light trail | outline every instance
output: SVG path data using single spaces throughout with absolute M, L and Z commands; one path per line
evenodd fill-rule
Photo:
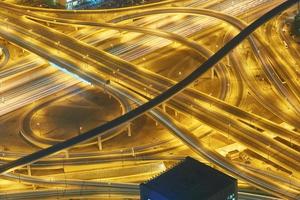
M 259 181 L 256 182 L 256 183 L 257 184 Z M 183 28 L 182 31 L 184 32 Z M 82 77 L 84 77 L 83 75 Z M 155 44 L 155 43 L 154 42 L 154 44 Z M 152 45 L 152 44 L 151 43 L 151 45 Z M 141 53 L 141 55 L 142 55 L 142 54 Z M 214 56 L 213 55 L 213 57 L 214 57 Z M 81 77 L 81 76 L 80 75 L 80 77 Z M 294 133 L 293 132 L 293 134 L 294 134 Z M 269 187 L 269 189 L 270 189 L 270 188 Z M 286 195 L 287 195 L 287 194 L 286 193 Z M 251 198 L 251 197 L 250 196 L 250 198 Z
M 239 36 L 241 37 L 242 38 L 236 37 L 237 38 L 242 39 L 246 37 L 248 35 Z M 258 22 L 255 22 L 259 24 L 263 22 L 261 21 L 257 21 Z M 242 31 L 241 33 L 245 33 L 247 29 L 246 27 L 246 30 L 244 32 Z M 138 109 L 143 107 L 143 104 L 142 106 L 138 108 Z M 288 3 L 284 4 L 283 5 L 288 5 Z M 232 43 L 228 43 L 227 47 L 229 44 L 233 44 Z M 167 93 L 163 93 L 163 94 L 167 94 L 168 92 Z M 149 104 L 147 103 L 145 104 L 144 105 L 145 105 Z M 289 2 L 290 4 L 293 2 Z M 123 116 L 127 116 L 125 115 L 127 114 L 123 115 Z M 52 148 L 48 148 L 48 150 L 50 149 Z M 254 27 L 251 27 L 251 24 L 250 27 L 252 28 Z M 214 59 L 215 54 L 213 57 Z M 187 82 L 187 79 L 183 79 L 186 80 Z M 248 29 L 252 30 L 250 28 Z M 196 75 L 194 74 L 193 74 L 194 76 Z M 85 137 L 87 135 L 86 133 Z M 282 7 L 285 8 L 284 6 Z M 270 14 L 269 12 L 268 14 Z M 239 35 L 240 35 L 239 33 L 238 37 Z M 82 134 L 81 136 L 83 136 Z M 226 48 L 226 45 L 225 46 Z M 217 54 L 218 56 L 218 53 Z M 78 140 L 78 137 L 77 138 Z
M 296 152 L 292 152 L 289 150 L 281 146 L 275 142 L 270 142 L 269 139 L 265 138 L 252 130 L 248 128 L 248 129 L 239 122 L 236 121 L 236 122 L 231 121 L 231 136 L 234 132 L 234 126 L 235 126 L 239 123 L 240 123 L 239 127 L 238 129 L 243 132 L 251 132 L 253 136 L 254 139 L 250 141 L 249 138 L 240 139 L 240 134 L 237 136 L 232 136 L 240 142 L 244 143 L 248 146 L 250 146 L 254 143 L 257 145 L 252 145 L 253 146 L 255 146 L 255 150 L 259 149 L 259 144 L 255 141 L 259 141 L 263 144 L 262 145 L 260 149 L 260 153 L 264 154 L 265 143 L 266 144 L 270 144 L 272 143 L 271 147 L 277 150 L 271 155 L 277 157 L 278 153 L 274 153 L 276 152 L 280 152 L 285 153 L 286 158 L 287 157 L 291 157 L 293 161 L 293 159 L 297 154 Z M 200 121 L 204 121 L 206 124 L 209 123 L 209 125 L 215 128 L 221 132 L 225 130 L 225 135 L 227 134 L 226 130 L 227 124 L 221 128 L 219 128 L 214 124 L 219 124 L 213 120 L 217 116 L 219 117 L 220 121 L 225 122 L 231 120 L 223 116 L 222 118 L 219 113 L 216 113 L 212 114 L 212 110 L 205 115 L 212 115 L 208 122 L 202 119 L 206 117 L 204 116 L 200 113 L 201 114 L 194 114 Z M 193 112 L 195 112 L 186 107 L 182 110 L 178 104 L 177 105 L 174 109 L 178 109 L 183 112 L 185 111 L 189 111 L 189 113 Z M 121 78 L 126 80 L 126 77 L 132 77 L 136 76 L 132 74 L 130 75 L 125 72 L 126 76 Z M 175 8 L 173 12 L 177 12 L 182 10 L 182 8 Z M 143 72 L 139 73 L 138 74 L 138 75 L 135 80 L 137 80 L 140 78 L 138 76 L 141 76 Z M 189 102 L 189 100 L 185 99 L 184 99 L 179 102 Z M 201 11 L 205 13 L 210 13 L 209 11 L 205 10 Z M 164 91 L 165 89 L 166 88 L 162 88 L 157 91 Z M 288 162 L 281 162 L 283 161 L 279 162 L 284 165 Z M 154 80 L 156 79 L 152 77 L 148 79 L 150 80 Z M 157 84 L 154 82 L 150 84 L 154 86 Z M 297 172 L 297 169 L 296 165 L 291 169 L 296 169 Z M 153 93 L 156 93 L 156 91 L 153 91 L 149 90 Z M 68 20 L 71 24 L 73 22 L 69 20 Z M 130 84 L 135 86 L 135 83 Z M 213 13 L 212 13 L 211 15 L 217 15 Z M 199 12 L 199 9 L 195 11 Z M 138 87 L 133 88 L 136 90 L 137 88 Z M 199 111 L 201 108 L 198 107 Z M 268 157 L 267 153 L 265 156 Z M 280 156 L 278 159 L 281 160 Z M 88 24 L 92 24 L 94 23 L 90 23 Z M 95 23 L 93 24 L 97 24 L 99 23 Z M 299 161 L 295 161 L 296 163 Z M 143 13 L 140 14 L 143 15 Z M 192 12 L 194 11 L 189 11 Z M 121 70 L 120 73 L 122 72 Z M 160 84 L 163 85 L 165 84 Z M 142 88 L 141 91 L 143 90 Z M 204 112 L 206 111 L 201 111 Z M 278 150 L 281 149 L 283 150 Z

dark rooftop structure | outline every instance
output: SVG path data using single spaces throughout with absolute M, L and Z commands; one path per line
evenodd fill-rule
M 300 36 L 300 13 L 298 13 L 295 17 L 293 26 L 294 28 L 294 33 L 295 35 Z
M 174 167 L 168 170 L 159 176 L 147 182 L 140 185 L 141 195 L 141 200 L 237 200 L 237 180 L 204 164 L 190 157 L 184 158 L 184 160 Z

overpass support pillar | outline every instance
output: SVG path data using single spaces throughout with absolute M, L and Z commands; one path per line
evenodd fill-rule
M 213 80 L 215 76 L 215 67 L 212 67 L 211 70 L 211 79 Z
M 69 153 L 67 149 L 65 152 L 65 157 L 68 158 L 69 158 Z
M 122 112 L 123 115 L 125 112 L 125 110 L 123 106 L 121 105 L 123 104 L 120 104 L 120 108 Z
M 33 190 L 36 190 L 37 188 L 37 186 L 36 185 L 32 185 Z
M 130 137 L 132 134 L 131 127 L 131 123 L 129 123 L 127 128 L 128 130 L 128 136 Z
M 227 66 L 231 66 L 231 63 L 230 56 L 227 56 Z
M 101 136 L 98 136 L 98 147 L 100 151 L 103 149 L 102 145 L 102 141 Z
M 166 104 L 164 103 L 162 104 L 163 112 L 166 112 Z
M 30 165 L 27 165 L 27 171 L 29 176 L 31 176 L 32 172 L 31 174 L 31 169 Z

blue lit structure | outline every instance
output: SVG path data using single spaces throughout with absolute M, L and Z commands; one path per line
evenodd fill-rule
M 134 5 L 141 4 L 145 3 L 145 0 L 121 0 L 123 1 L 115 0 L 45 0 L 47 5 L 48 4 L 51 7 L 59 6 L 69 10 L 84 9 L 111 8 L 117 8 L 130 6 Z
M 85 83 L 89 85 L 92 85 L 91 82 L 88 81 L 82 78 L 76 74 L 73 73 L 64 68 L 61 67 L 55 64 L 50 62 L 49 64 L 54 67 L 60 70 L 61 71 L 65 72 L 64 73 L 69 75 L 75 78 L 76 79 L 80 80 L 80 81 Z
M 184 161 L 180 162 L 179 164 L 155 178 L 147 182 L 140 185 L 141 196 L 141 200 L 238 200 L 237 191 L 237 180 L 200 162 L 188 156 Z
M 76 9 L 82 9 L 91 8 L 99 6 L 102 6 L 100 5 L 106 1 L 104 0 L 66 0 L 66 4 L 65 5 L 66 9 L 71 9 L 69 10 Z

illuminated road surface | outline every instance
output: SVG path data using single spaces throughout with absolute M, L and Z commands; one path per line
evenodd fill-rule
M 137 13 L 134 7 L 121 12 L 123 17 L 105 22 L 80 21 L 85 16 L 99 14 L 104 11 L 80 11 L 80 19 L 76 19 L 76 12 L 50 10 L 57 13 L 54 23 L 75 24 L 83 27 L 66 34 L 55 31 L 62 28 L 58 26 L 53 28 L 49 26 L 54 18 L 43 15 L 49 11 L 13 6 L 5 3 L 1 3 L 2 8 L 20 10 L 20 15 L 0 11 L 2 18 L 0 22 L 6 28 L 0 32 L 3 37 L 39 56 L 25 56 L 5 69 L 0 71 L 1 83 L 1 95 L 0 114 L 4 117 L 36 101 L 42 101 L 57 93 L 82 83 L 103 89 L 117 98 L 122 106 L 125 113 L 130 111 L 132 102 L 133 107 L 139 106 L 165 91 L 177 82 L 168 77 L 157 74 L 134 63 L 138 60 L 149 61 L 144 58 L 170 47 L 176 42 L 196 52 L 198 56 L 207 59 L 213 55 L 213 50 L 188 38 L 197 36 L 203 38 L 212 37 L 206 32 L 215 28 L 223 31 L 219 21 L 195 16 L 181 15 L 188 12 L 198 15 L 207 15 L 219 18 L 241 30 L 247 27 L 246 23 L 235 17 L 245 15 L 248 20 L 250 14 L 257 18 L 265 12 L 263 8 L 270 9 L 283 1 L 223 1 L 199 1 L 183 3 L 188 7 L 205 7 L 205 9 L 172 8 L 156 5 L 150 9 L 145 7 L 143 11 Z M 299 187 L 299 137 L 298 90 L 296 78 L 287 81 L 286 85 L 279 77 L 296 77 L 297 70 L 290 69 L 279 71 L 275 69 L 283 64 L 288 65 L 294 64 L 277 58 L 281 51 L 277 50 L 266 51 L 267 41 L 255 33 L 249 40 L 253 56 L 244 62 L 240 59 L 245 53 L 240 45 L 230 56 L 232 60 L 231 66 L 224 61 L 214 68 L 221 87 L 217 97 L 213 97 L 194 88 L 189 88 L 162 105 L 162 109 L 158 108 L 149 111 L 149 116 L 161 124 L 201 157 L 218 165 L 226 171 L 250 184 L 285 198 L 298 199 Z M 273 167 L 280 166 L 281 172 L 272 174 L 267 172 L 257 164 L 248 167 L 238 162 L 233 162 L 220 155 L 214 148 L 203 143 L 176 118 L 178 114 L 190 117 L 210 127 L 208 134 L 218 134 L 261 156 L 263 160 Z M 172 149 L 179 151 L 183 147 L 169 140 L 170 148 L 154 144 L 149 146 L 149 150 L 142 148 L 129 148 L 128 158 L 123 154 L 105 154 L 99 158 L 106 161 L 102 168 L 121 157 L 131 163 L 132 157 L 141 156 L 140 163 L 136 163 L 137 171 L 147 159 L 160 161 L 181 159 L 184 155 L 170 157 L 163 155 Z M 290 126 L 284 126 L 265 116 L 246 111 L 242 105 L 248 94 L 243 92 L 250 89 L 256 100 L 280 120 Z M 29 191 L 17 193 L 7 192 L 6 198 L 37 198 L 55 193 L 49 185 L 37 182 L 33 175 L 24 182 L 49 188 L 43 191 Z M 67 150 L 62 159 L 71 166 L 85 163 L 87 167 L 93 163 L 95 152 L 83 151 L 76 161 L 71 159 L 75 154 Z M 55 156 L 51 159 L 33 160 L 37 163 L 25 162 L 13 168 L 26 166 L 31 176 L 31 166 L 42 166 L 54 169 L 61 159 Z M 261 75 L 270 80 L 262 85 L 271 85 L 269 92 L 264 91 L 250 69 L 245 69 L 245 63 L 254 63 L 258 61 Z M 75 188 L 56 195 L 92 195 L 92 193 L 102 193 L 104 198 L 107 193 L 100 188 L 81 191 Z M 133 192 L 129 189 L 117 190 L 113 194 L 119 197 L 137 196 L 136 187 Z M 246 85 L 234 85 L 237 79 L 233 79 L 232 64 L 239 72 Z M 3 163 L 17 158 L 22 154 L 11 152 L 3 152 Z M 129 179 L 136 182 L 147 179 L 154 171 L 143 174 L 137 174 Z M 46 141 L 38 143 L 36 138 L 30 138 L 22 133 L 30 141 L 41 147 L 47 147 Z M 249 199 L 258 198 L 257 194 L 241 193 L 242 198 Z M 128 21 L 124 24 L 117 23 L 118 19 L 124 20 L 131 17 L 139 19 L 135 21 Z M 31 20 L 46 20 L 49 27 L 41 25 Z M 125 178 L 112 173 L 112 180 L 125 180 Z M 72 20 L 59 18 L 63 14 L 72 15 Z M 238 105 L 232 105 L 230 98 L 239 98 Z M 105 27 L 112 30 L 103 30 L 89 26 Z M 288 174 L 290 181 L 284 180 L 284 173 Z M 101 139 L 95 142 L 90 145 L 100 145 Z M 175 111 L 175 117 L 165 110 Z M 232 34 L 223 34 L 224 39 Z M 272 33 L 272 27 L 266 33 Z M 116 131 L 109 131 L 108 136 Z M 212 13 L 209 9 L 219 11 Z M 261 196 L 262 199 L 273 198 Z M 177 16 L 171 13 L 182 13 Z M 164 16 L 156 15 L 163 12 Z M 290 55 L 296 55 L 294 50 Z M 216 45 L 222 47 L 223 43 Z M 63 164 L 62 169 L 66 169 Z M 272 56 L 276 53 L 277 57 Z

